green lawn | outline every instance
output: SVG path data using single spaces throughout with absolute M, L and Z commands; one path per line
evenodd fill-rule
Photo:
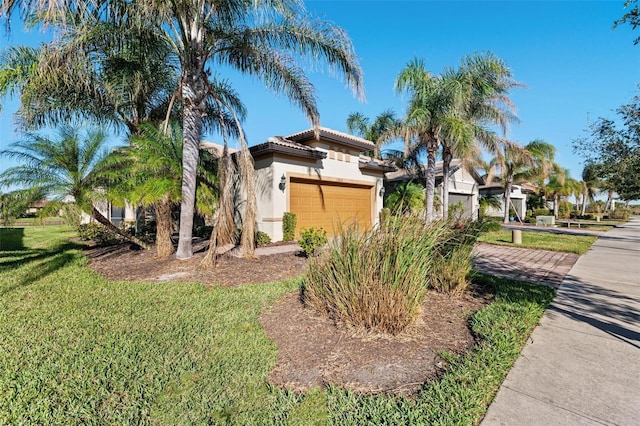
M 482 341 L 465 357 L 449 356 L 450 368 L 440 381 L 428 384 L 416 399 L 380 396 L 359 396 L 334 388 L 301 396 L 266 386 L 266 376 L 275 363 L 277 349 L 256 321 L 262 308 L 299 287 L 297 281 L 206 290 L 201 284 L 108 282 L 85 267 L 86 259 L 68 239 L 74 234 L 64 227 L 26 228 L 23 235 L 10 237 L 11 229 L 2 229 L 0 258 L 0 424 L 310 424 L 317 423 L 341 424 L 473 424 L 480 419 L 537 321 L 554 294 L 552 289 L 488 277 L 477 278 L 496 288 L 496 301 L 473 317 L 472 328 Z M 8 241 L 19 241 L 14 248 Z
M 559 234 L 550 232 L 534 231 L 522 231 L 522 244 L 517 246 L 518 247 L 558 251 L 582 254 L 586 253 L 593 243 L 597 240 L 596 236 L 573 235 L 567 234 Z M 481 235 L 477 241 L 494 244 L 512 246 L 516 246 L 512 242 L 512 230 L 504 230 L 487 232 Z

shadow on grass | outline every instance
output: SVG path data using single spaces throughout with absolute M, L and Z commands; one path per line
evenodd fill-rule
M 1 255 L 0 260 L 0 272 L 9 273 L 10 270 L 16 270 L 16 281 L 0 289 L 0 296 L 4 295 L 18 288 L 30 285 L 64 267 L 75 260 L 79 259 L 80 255 L 76 250 L 83 246 L 72 242 L 64 242 L 49 249 L 39 250 L 13 250 L 11 256 L 19 258 L 7 261 L 3 261 Z M 18 273 L 20 268 L 27 271 L 26 273 Z
M 15 228 L 0 228 L 0 252 L 20 250 L 24 249 L 24 228 L 17 227 Z

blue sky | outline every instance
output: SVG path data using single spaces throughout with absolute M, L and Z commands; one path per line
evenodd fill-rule
M 342 82 L 321 71 L 309 73 L 318 93 L 322 125 L 346 132 L 345 118 L 352 112 L 361 112 L 372 118 L 389 107 L 402 116 L 407 99 L 394 94 L 393 85 L 397 73 L 414 57 L 423 58 L 429 70 L 438 74 L 445 66 L 458 66 L 461 56 L 481 51 L 492 51 L 510 66 L 517 80 L 527 85 L 525 89 L 515 89 L 511 97 L 517 107 L 521 122 L 510 129 L 508 138 L 524 143 L 539 138 L 556 145 L 558 162 L 570 170 L 573 177 L 580 178 L 582 161 L 572 153 L 571 140 L 581 136 L 588 122 L 600 116 L 613 117 L 613 110 L 631 99 L 640 83 L 640 46 L 633 46 L 633 39 L 640 34 L 625 26 L 612 31 L 612 22 L 624 14 L 623 0 L 589 1 L 382 1 L 367 0 L 326 1 L 306 1 L 309 11 L 344 28 L 352 38 L 364 72 L 366 103 L 358 102 Z M 244 125 L 250 145 L 261 143 L 270 136 L 291 134 L 310 127 L 304 116 L 282 96 L 276 96 L 259 82 L 221 69 L 220 74 L 229 78 L 247 107 L 248 115 Z M 17 137 L 13 129 L 11 116 L 17 107 L 17 99 L 3 99 L 3 111 L 0 115 L 0 150 L 4 148 Z M 37 43 L 48 36 L 37 32 L 24 33 L 18 24 L 13 26 L 10 36 L 0 35 L 0 46 Z M 9 165 L 7 159 L 0 159 L 0 171 Z M 215 135 L 207 135 L 207 139 L 218 141 Z

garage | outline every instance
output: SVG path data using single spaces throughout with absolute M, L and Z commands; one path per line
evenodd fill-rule
M 373 189 L 372 185 L 361 185 L 348 183 L 319 181 L 291 178 L 290 185 L 290 211 L 297 215 L 297 224 L 296 233 L 299 234 L 300 230 L 314 226 L 324 228 L 328 235 L 333 235 L 338 231 L 340 222 L 344 225 L 356 223 L 360 229 L 370 229 L 372 223 Z

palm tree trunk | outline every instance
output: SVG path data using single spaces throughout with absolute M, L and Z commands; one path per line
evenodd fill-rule
M 182 197 L 180 217 L 179 239 L 176 258 L 181 259 L 189 259 L 193 256 L 192 241 L 193 221 L 195 204 L 196 182 L 196 172 L 199 156 L 199 146 L 202 128 L 202 116 L 205 109 L 205 102 L 207 90 L 206 78 L 196 60 L 196 70 L 187 70 L 183 79 L 182 93 L 184 105 L 183 114 L 183 154 L 182 158 L 183 164 Z
M 559 198 L 557 194 L 554 194 L 553 201 L 553 210 L 554 216 L 557 220 L 558 216 L 558 206 L 559 202 L 558 198 Z
M 510 208 L 510 195 L 512 187 L 513 182 L 509 177 L 505 183 L 504 198 L 505 203 L 504 207 L 504 211 L 503 222 L 505 223 L 509 223 L 509 218 L 510 218 L 509 214 Z
M 425 201 L 425 220 L 427 223 L 433 220 L 434 197 L 435 191 L 435 173 L 437 144 L 433 142 L 428 142 L 427 149 L 427 163 L 425 183 L 425 190 L 426 194 Z
M 605 206 L 604 213 L 607 213 L 611 207 L 613 199 L 614 192 L 613 190 L 609 190 L 607 200 Z
M 255 185 L 256 179 L 253 159 L 242 137 L 242 147 L 239 156 L 239 169 L 243 182 L 243 187 L 245 190 L 245 206 L 242 225 L 242 232 L 240 248 L 241 255 L 247 257 L 254 257 L 257 211 L 257 203 L 255 191 Z
M 585 216 L 586 212 L 588 195 L 586 192 L 583 192 L 582 207 L 581 212 L 581 216 Z
M 452 155 L 450 149 L 443 149 L 443 194 L 442 205 L 443 219 L 446 220 L 448 219 L 449 207 L 449 180 L 450 164 L 452 160 Z
M 122 237 L 126 240 L 131 242 L 145 249 L 148 249 L 148 245 L 141 240 L 125 232 L 117 227 L 109 220 L 97 209 L 93 205 L 92 207 L 91 216 L 98 222 L 104 226 L 109 230 L 114 233 Z
M 157 226 L 156 242 L 157 258 L 165 258 L 170 256 L 174 251 L 173 243 L 171 239 L 172 229 L 172 217 L 171 219 L 172 204 L 167 195 L 153 205 L 155 213 Z

